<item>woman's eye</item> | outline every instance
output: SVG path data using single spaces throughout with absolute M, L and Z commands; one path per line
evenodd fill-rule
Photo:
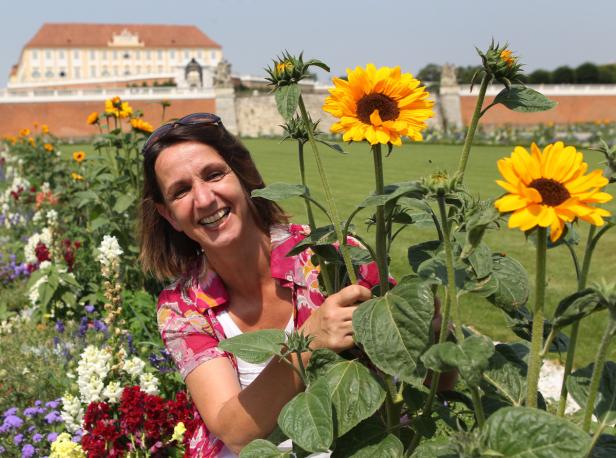
M 175 199 L 176 200 L 181 198 L 186 194 L 187 190 L 188 189 L 183 188 L 178 190 L 173 193 L 173 199 Z
M 216 171 L 208 174 L 206 178 L 208 182 L 209 181 L 218 181 L 222 179 L 226 174 L 225 172 L 221 171 Z

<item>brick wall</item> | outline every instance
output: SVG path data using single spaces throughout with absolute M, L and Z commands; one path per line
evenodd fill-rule
M 47 124 L 54 135 L 65 138 L 82 138 L 91 136 L 98 133 L 97 127 L 86 124 L 86 117 L 93 111 L 103 112 L 104 108 L 104 102 L 89 102 L 26 103 L 6 104 L 0 104 L 0 135 L 15 135 L 23 128 L 32 128 L 33 123 Z M 214 112 L 216 108 L 215 99 L 201 99 L 197 100 L 173 100 L 171 106 L 167 108 L 165 116 L 167 120 L 195 112 Z M 161 123 L 162 109 L 157 100 L 147 101 L 128 101 L 134 110 L 142 110 L 144 114 L 144 119 L 156 127 Z
M 592 122 L 599 121 L 603 122 L 607 121 L 612 122 L 616 121 L 616 96 L 608 95 L 583 95 L 578 96 L 549 96 L 549 98 L 558 102 L 557 106 L 551 110 L 535 113 L 521 113 L 512 111 L 500 105 L 491 108 L 481 120 L 482 125 L 502 125 L 506 124 L 517 125 L 530 125 L 542 123 L 562 124 Z M 476 96 L 460 96 L 463 124 L 469 125 L 476 102 Z M 495 97 L 486 97 L 484 106 L 492 102 Z

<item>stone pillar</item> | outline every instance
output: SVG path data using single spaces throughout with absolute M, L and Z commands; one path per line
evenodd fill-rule
M 463 126 L 462 117 L 460 97 L 460 89 L 455 74 L 455 66 L 451 64 L 444 64 L 442 68 L 440 86 L 440 109 L 442 117 L 442 121 L 444 129 L 450 128 L 459 128 Z
M 224 124 L 227 130 L 235 135 L 239 133 L 237 121 L 235 102 L 235 94 L 233 88 L 226 88 L 218 87 L 215 88 L 216 102 L 216 114 L 221 117 Z

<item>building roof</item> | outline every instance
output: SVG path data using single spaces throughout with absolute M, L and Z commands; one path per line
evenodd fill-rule
M 82 47 L 107 47 L 113 40 L 113 35 L 119 35 L 126 31 L 138 35 L 139 42 L 143 43 L 145 47 L 197 47 L 220 48 L 222 47 L 210 38 L 197 27 L 189 25 L 122 24 L 70 23 L 45 23 L 30 41 L 26 44 L 25 48 Z

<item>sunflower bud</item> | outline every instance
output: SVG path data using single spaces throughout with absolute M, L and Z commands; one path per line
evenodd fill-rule
M 288 353 L 293 353 L 295 352 L 302 353 L 310 350 L 309 346 L 312 341 L 315 337 L 308 335 L 304 335 L 303 331 L 295 331 L 289 334 L 286 344 Z
M 476 50 L 482 59 L 483 69 L 486 74 L 502 83 L 508 88 L 511 86 L 512 82 L 522 83 L 519 78 L 522 66 L 519 62 L 519 58 L 509 49 L 507 44 L 501 47 L 499 44 L 492 41 L 489 48 L 485 53 L 478 49 Z
M 287 51 L 285 51 L 273 61 L 273 66 L 265 69 L 269 76 L 266 78 L 272 86 L 277 87 L 295 84 L 306 78 L 311 78 L 312 76 L 308 69 L 312 66 L 316 66 L 329 72 L 329 67 L 321 61 L 313 59 L 306 62 L 303 61 L 303 53 L 300 53 L 297 57 L 292 55 Z
M 283 141 L 287 139 L 293 139 L 298 141 L 304 144 L 308 142 L 309 138 L 305 123 L 303 121 L 300 117 L 296 115 L 291 118 L 287 123 L 281 125 L 281 126 L 285 132 L 285 135 L 282 139 Z M 309 121 L 312 125 L 312 132 L 316 135 L 318 134 L 317 129 L 319 121 L 313 122 L 309 116 Z
M 458 189 L 458 177 L 450 177 L 447 171 L 443 170 L 441 171 L 437 171 L 426 177 L 421 180 L 423 185 L 428 189 L 429 193 L 435 196 L 440 197 L 446 196 L 456 192 Z

